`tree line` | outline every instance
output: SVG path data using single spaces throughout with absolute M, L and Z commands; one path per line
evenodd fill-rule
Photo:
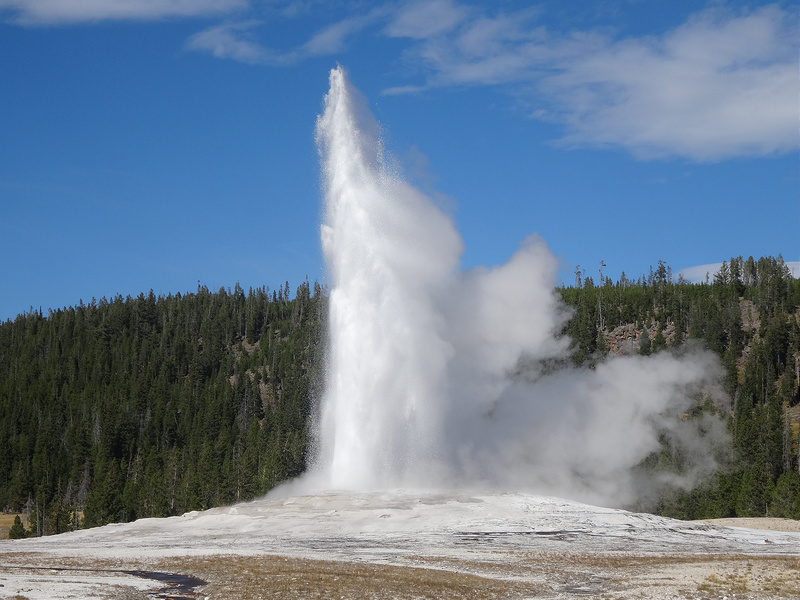
M 326 295 L 318 284 L 302 283 L 291 299 L 288 283 L 271 293 L 266 287 L 245 292 L 239 287 L 212 292 L 203 286 L 186 295 L 118 297 L 48 312 L 33 311 L 0 324 L 0 508 L 29 514 L 29 535 L 43 535 L 144 517 L 163 517 L 253 498 L 303 471 L 307 456 L 313 375 L 322 340 Z
M 623 273 L 617 283 L 602 277 L 602 262 L 598 285 L 577 268 L 575 284 L 558 290 L 575 312 L 562 332 L 572 339 L 574 363 L 591 367 L 611 354 L 647 354 L 672 350 L 693 339 L 718 354 L 724 369 L 724 389 L 731 401 L 729 408 L 706 405 L 698 410 L 713 411 L 725 420 L 732 439 L 732 449 L 717 459 L 723 465 L 713 478 L 689 491 L 672 489 L 648 509 L 664 515 L 684 519 L 765 516 L 800 518 L 800 450 L 798 439 L 800 424 L 800 335 L 798 305 L 800 281 L 792 276 L 782 258 L 764 257 L 756 260 L 739 256 L 723 262 L 720 271 L 700 284 L 691 284 L 678 277 L 676 281 L 669 267 L 661 260 L 656 269 L 632 282 Z M 646 460 L 643 467 L 680 469 L 680 458 L 668 446 Z
M 43 535 L 145 517 L 163 517 L 254 498 L 305 469 L 310 449 L 310 424 L 324 359 L 327 294 L 322 286 L 305 282 L 291 296 L 288 283 L 271 292 L 268 288 L 210 290 L 200 285 L 195 293 L 107 299 L 47 312 L 30 311 L 0 325 L 0 508 L 29 515 L 29 528 L 18 535 Z M 574 313 L 562 331 L 572 339 L 571 360 L 590 369 L 613 354 L 670 352 L 692 338 L 718 354 L 725 369 L 724 389 L 732 400 L 731 407 L 703 406 L 699 410 L 717 411 L 726 420 L 733 446 L 715 477 L 690 491 L 668 490 L 649 511 L 681 518 L 773 515 L 800 518 L 798 351 L 798 301 L 800 285 L 780 258 L 736 258 L 726 261 L 712 280 L 697 285 L 674 278 L 665 262 L 633 281 L 623 275 L 615 282 L 599 273 L 598 283 L 577 270 L 575 285 L 556 289 Z M 644 461 L 640 468 L 681 469 L 680 456 L 667 446 Z

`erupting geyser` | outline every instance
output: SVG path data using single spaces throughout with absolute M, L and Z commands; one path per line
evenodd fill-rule
M 721 431 L 718 420 L 707 419 L 699 436 L 695 425 L 679 419 L 695 401 L 694 392 L 719 372 L 713 355 L 701 351 L 610 359 L 593 369 L 543 369 L 544 360 L 564 357 L 568 341 L 556 336 L 569 314 L 554 292 L 557 263 L 541 238 L 530 236 L 504 266 L 462 272 L 457 268 L 463 244 L 452 222 L 428 197 L 405 182 L 385 157 L 378 124 L 342 68 L 332 70 L 324 112 L 316 122 L 325 201 L 321 238 L 331 286 L 329 325 L 330 346 L 325 389 L 315 427 L 315 456 L 305 482 L 316 488 L 362 490 L 399 488 L 457 488 L 510 489 L 560 495 L 592 502 L 619 504 L 629 502 L 663 475 L 635 475 L 634 467 L 659 447 L 659 436 L 665 436 L 686 455 L 687 472 L 669 478 L 685 485 L 714 467 L 710 447 Z

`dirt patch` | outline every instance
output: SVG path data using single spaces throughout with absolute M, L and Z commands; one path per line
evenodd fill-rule
M 698 522 L 730 527 L 736 527 L 754 529 L 789 532 L 800 532 L 800 521 L 791 519 L 762 517 L 764 518 L 727 518 L 699 520 Z
M 539 586 L 525 582 L 500 581 L 462 573 L 426 568 L 331 561 L 322 561 L 276 556 L 249 557 L 233 556 L 216 556 L 196 559 L 181 559 L 176 565 L 182 570 L 202 575 L 209 583 L 201 592 L 210 598 L 238 598 L 244 600 L 262 598 L 278 599 L 301 598 L 343 598 L 396 599 L 438 598 L 447 599 L 487 599 L 535 596 Z
M 498 556 L 498 561 L 440 559 L 407 557 L 408 565 L 384 565 L 346 561 L 324 561 L 282 556 L 212 556 L 162 561 L 155 565 L 159 570 L 183 572 L 206 580 L 210 584 L 200 589 L 201 596 L 212 600 L 235 597 L 243 600 L 311 598 L 327 599 L 364 598 L 375 600 L 435 598 L 444 600 L 514 598 L 571 598 L 582 596 L 621 600 L 632 598 L 654 599 L 746 597 L 755 600 L 800 598 L 800 561 L 795 557 L 765 557 L 713 555 L 655 556 L 628 556 L 623 554 L 549 553 Z

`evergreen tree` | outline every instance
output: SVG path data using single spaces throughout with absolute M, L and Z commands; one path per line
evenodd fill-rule
M 21 539 L 26 537 L 26 532 L 19 515 L 16 515 L 13 524 L 9 532 L 9 539 Z
M 652 353 L 652 348 L 651 339 L 647 327 L 643 327 L 641 335 L 639 341 L 639 353 L 642 355 L 647 356 Z
M 654 353 L 666 348 L 666 339 L 660 326 L 656 334 L 652 340 L 651 347 L 651 351 Z
M 796 471 L 792 470 L 783 472 L 778 479 L 773 491 L 769 508 L 769 512 L 770 516 L 794 519 L 800 519 L 800 474 Z

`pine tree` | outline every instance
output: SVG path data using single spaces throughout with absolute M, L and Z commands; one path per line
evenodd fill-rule
M 639 353 L 645 356 L 650 355 L 652 351 L 651 339 L 646 325 L 642 330 L 642 332 L 639 341 Z
M 9 532 L 9 539 L 21 539 L 26 537 L 26 532 L 19 515 L 15 516 L 13 524 Z
M 666 348 L 666 339 L 661 328 L 659 327 L 656 334 L 652 340 L 651 351 L 654 353 Z
M 769 510 L 770 516 L 794 519 L 800 519 L 800 474 L 795 470 L 783 472 L 778 479 L 772 494 Z

